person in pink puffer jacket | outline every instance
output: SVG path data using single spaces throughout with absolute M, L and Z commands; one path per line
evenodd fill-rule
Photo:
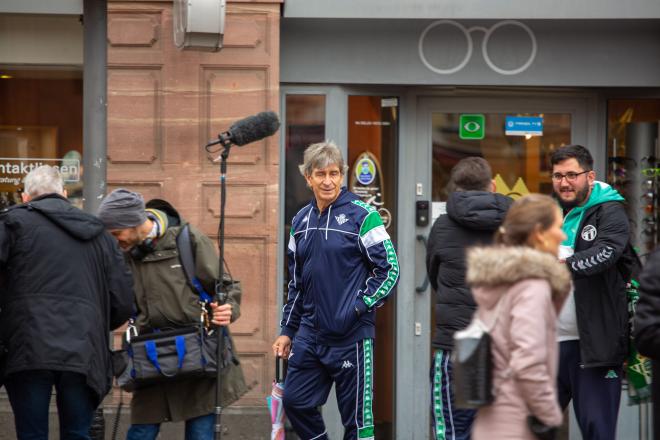
M 558 249 L 565 236 L 561 229 L 562 221 L 561 211 L 553 199 L 545 195 L 533 194 L 515 201 L 496 235 L 494 246 L 474 248 L 468 252 L 467 282 L 471 285 L 477 308 L 477 316 L 488 327 L 492 326 L 493 387 L 495 399 L 492 404 L 479 409 L 472 433 L 472 439 L 535 439 L 528 423 L 529 416 L 533 416 L 542 428 L 552 428 L 561 425 L 562 416 L 557 397 L 556 382 L 558 351 L 556 339 L 556 317 L 571 287 L 570 272 L 557 259 Z

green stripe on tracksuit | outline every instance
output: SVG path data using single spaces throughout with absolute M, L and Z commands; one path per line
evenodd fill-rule
M 452 390 L 453 375 L 451 357 L 451 351 L 439 349 L 436 349 L 432 367 L 431 376 L 432 383 L 431 387 L 432 425 L 435 440 L 466 440 L 470 438 L 470 434 L 473 421 L 477 410 L 457 408 L 454 405 Z

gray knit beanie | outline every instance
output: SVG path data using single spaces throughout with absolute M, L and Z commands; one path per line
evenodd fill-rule
M 102 221 L 106 229 L 120 229 L 136 227 L 144 223 L 147 219 L 143 197 L 138 193 L 132 192 L 126 189 L 121 188 L 115 190 L 104 198 L 98 210 L 97 214 L 98 218 Z

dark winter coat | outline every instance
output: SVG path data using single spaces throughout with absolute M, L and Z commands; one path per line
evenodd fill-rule
M 652 387 L 653 399 L 656 403 L 653 408 L 654 427 L 660 427 L 660 405 L 656 402 L 660 402 L 660 356 L 660 248 L 657 248 L 649 257 L 639 278 L 640 288 L 640 297 L 635 310 L 634 327 L 634 335 L 636 347 L 640 353 L 652 359 Z
M 460 191 L 450 194 L 446 207 L 447 214 L 439 216 L 433 226 L 429 237 L 426 262 L 428 276 L 435 293 L 435 330 L 432 343 L 434 348 L 449 350 L 453 349 L 453 335 L 455 331 L 465 328 L 469 323 L 476 308 L 471 292 L 465 281 L 466 267 L 466 248 L 478 245 L 491 244 L 496 230 L 501 224 L 513 200 L 506 196 L 496 193 L 481 191 Z
M 131 315 L 133 308 L 132 278 L 114 238 L 104 230 L 103 224 L 96 218 L 74 207 L 62 196 L 49 194 L 0 212 L 0 264 L 3 280 L 0 292 L 2 341 L 8 345 L 6 374 L 28 370 L 50 370 L 80 373 L 87 377 L 87 382 L 100 402 L 110 389 L 112 378 L 108 332 L 122 325 Z
M 185 224 L 168 227 L 163 237 L 158 240 L 154 250 L 141 260 L 130 260 L 135 278 L 135 290 L 138 312 L 136 322 L 139 333 L 149 329 L 182 326 L 199 321 L 200 313 L 199 296 L 188 284 L 179 260 L 176 238 Z M 131 401 L 131 418 L 133 424 L 158 423 L 169 421 L 180 421 L 212 413 L 215 406 L 215 378 L 193 378 L 174 382 L 168 382 L 136 390 Z M 213 241 L 191 225 L 191 239 L 195 253 L 195 274 L 207 292 L 215 292 L 215 281 L 219 275 L 219 261 Z M 222 385 L 222 407 L 227 406 L 240 398 L 247 390 L 241 367 L 232 363 L 223 370 Z M 240 316 L 241 289 L 239 281 L 224 283 L 228 294 L 227 303 L 232 305 L 232 323 Z
M 620 260 L 627 248 L 630 236 L 628 219 L 621 202 L 607 202 L 595 206 L 587 210 L 577 231 L 573 255 L 565 260 L 572 273 L 574 282 L 574 295 L 581 352 L 581 360 L 584 367 L 613 366 L 621 366 L 627 355 L 629 336 L 628 310 L 625 285 L 627 281 L 623 277 L 619 266 Z

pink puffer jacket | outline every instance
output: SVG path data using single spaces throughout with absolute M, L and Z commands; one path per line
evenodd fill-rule
M 475 300 L 478 306 L 477 315 L 489 327 L 495 323 L 491 331 L 494 368 L 495 403 L 479 410 L 473 429 L 472 439 L 476 440 L 517 439 L 535 439 L 525 421 L 531 413 L 547 425 L 556 426 L 561 424 L 562 417 L 557 398 L 556 383 L 558 348 L 556 340 L 556 316 L 570 288 L 571 278 L 567 268 L 552 255 L 540 252 L 528 247 L 494 247 L 472 249 L 469 253 L 467 280 L 472 287 Z

